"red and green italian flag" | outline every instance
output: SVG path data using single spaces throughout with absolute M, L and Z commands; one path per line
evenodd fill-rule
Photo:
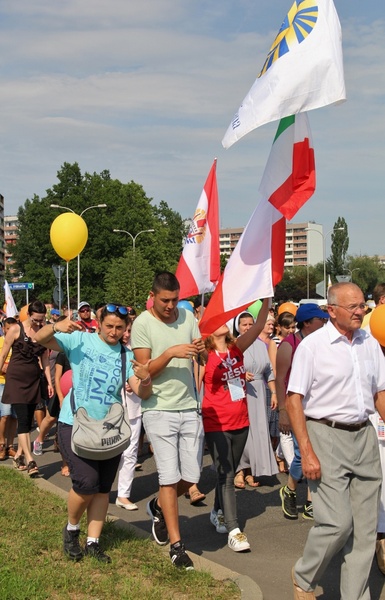
M 286 219 L 291 219 L 315 191 L 315 170 L 314 151 L 312 147 L 310 129 L 306 112 L 281 119 L 260 185 L 262 197 L 243 233 L 226 267 L 207 307 L 200 325 L 202 335 L 208 335 L 252 304 L 258 298 L 273 297 L 274 286 L 282 279 L 284 266 L 285 248 Z

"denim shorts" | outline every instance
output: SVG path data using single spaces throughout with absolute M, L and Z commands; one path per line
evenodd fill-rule
M 192 484 L 199 482 L 202 461 L 204 433 L 201 417 L 196 410 L 176 411 L 166 411 L 148 410 L 143 413 L 143 421 L 146 432 L 153 449 L 159 478 L 159 485 L 173 485 L 178 483 L 181 479 Z
M 0 384 L 0 417 L 4 417 L 11 416 L 17 419 L 16 414 L 12 404 L 3 404 L 1 401 L 3 395 L 4 389 L 4 384 Z

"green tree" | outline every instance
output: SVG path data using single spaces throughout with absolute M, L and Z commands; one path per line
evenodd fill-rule
M 354 283 L 358 285 L 366 296 L 372 292 L 377 283 L 384 282 L 385 280 L 385 269 L 380 263 L 377 256 L 373 257 L 363 256 L 349 256 L 346 262 L 345 275 L 349 275 Z
M 302 299 L 307 298 L 308 290 L 309 288 L 309 298 L 317 298 L 316 291 L 316 284 L 323 280 L 323 264 L 319 263 L 318 265 L 309 267 L 301 266 L 292 267 L 285 269 L 283 277 L 280 283 L 276 286 L 275 293 L 275 301 L 290 301 L 298 302 Z
M 134 182 L 122 183 L 116 179 L 111 179 L 109 172 L 105 170 L 98 174 L 82 174 L 78 164 L 65 163 L 57 174 L 58 182 L 46 191 L 46 196 L 41 199 L 35 195 L 18 209 L 19 237 L 12 249 L 16 269 L 21 275 L 21 281 L 30 281 L 35 283 L 34 296 L 50 302 L 56 283 L 52 269 L 53 264 L 64 264 L 55 252 L 50 242 L 49 232 L 53 220 L 66 209 L 51 208 L 52 204 L 66 207 L 79 215 L 89 207 L 104 203 L 108 208 L 94 208 L 86 211 L 83 216 L 88 228 L 88 242 L 80 257 L 81 283 L 81 299 L 94 304 L 105 299 L 105 278 L 112 262 L 124 256 L 127 251 L 132 249 L 132 240 L 128 235 L 113 232 L 114 228 L 127 231 L 133 236 L 142 231 L 152 229 L 153 233 L 144 233 L 136 238 L 136 248 L 149 263 L 153 273 L 162 270 L 175 270 L 180 256 L 184 231 L 182 217 L 163 201 L 158 206 L 152 205 L 152 199 L 147 197 L 142 186 Z M 69 293 L 71 297 L 77 298 L 77 259 L 69 262 Z M 63 276 L 63 289 L 67 285 Z
M 229 256 L 228 256 L 224 254 L 220 254 L 220 271 L 222 274 L 226 266 L 229 259 Z
M 344 271 L 346 257 L 349 246 L 348 228 L 345 219 L 339 216 L 336 222 L 335 222 L 331 236 L 331 255 L 328 259 L 327 264 L 329 273 L 335 277 L 338 275 L 342 275 Z
M 131 248 L 121 257 L 112 261 L 105 276 L 104 285 L 105 294 L 103 299 L 107 302 L 119 302 L 127 306 L 131 306 L 140 310 L 144 310 L 153 279 L 153 271 L 149 261 L 145 259 L 140 251 L 136 249 L 135 256 Z

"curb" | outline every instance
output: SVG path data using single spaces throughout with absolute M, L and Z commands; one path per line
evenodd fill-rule
M 248 576 L 240 574 L 201 556 L 195 554 L 189 551 L 198 570 L 202 570 L 210 573 L 214 579 L 221 580 L 231 580 L 237 585 L 241 592 L 241 600 L 263 600 L 263 595 L 259 586 Z M 65 500 L 67 499 L 68 493 L 64 490 L 42 478 L 37 478 L 32 481 L 41 489 L 47 491 Z M 136 526 L 129 523 L 114 515 L 107 513 L 108 518 L 120 527 L 134 531 L 137 537 L 145 539 L 152 538 L 149 534 Z M 168 554 L 168 550 L 163 549 L 164 554 Z

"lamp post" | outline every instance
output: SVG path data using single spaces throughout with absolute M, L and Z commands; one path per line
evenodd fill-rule
M 77 256 L 77 307 L 80 303 L 80 252 Z M 79 216 L 82 217 L 84 213 L 91 209 L 96 208 L 105 208 L 108 206 L 104 203 L 101 204 L 93 205 L 86 208 L 81 212 Z M 53 208 L 63 209 L 73 213 L 77 214 L 73 209 L 61 205 L 55 204 L 51 204 L 50 207 Z M 70 307 L 68 307 L 69 313 L 70 315 Z
M 135 255 L 136 241 L 137 237 L 143 233 L 151 233 L 155 231 L 154 229 L 140 230 L 134 237 L 129 231 L 117 229 L 113 229 L 113 232 L 120 233 L 125 233 L 131 238 L 133 247 L 133 272 L 134 270 L 133 277 L 133 292 L 134 308 L 136 308 L 136 262 Z
M 324 291 L 324 298 L 326 299 L 327 282 L 326 277 L 326 237 L 335 231 L 344 231 L 344 227 L 337 227 L 339 228 L 334 228 L 330 230 L 326 233 L 324 234 L 320 231 L 316 229 L 310 228 L 305 228 L 306 231 L 310 231 L 315 232 L 322 236 L 323 240 L 323 269 Z
M 353 282 L 353 272 L 356 271 L 360 270 L 360 268 L 355 268 L 351 270 L 346 268 L 343 270 L 346 271 L 350 274 L 350 281 Z

